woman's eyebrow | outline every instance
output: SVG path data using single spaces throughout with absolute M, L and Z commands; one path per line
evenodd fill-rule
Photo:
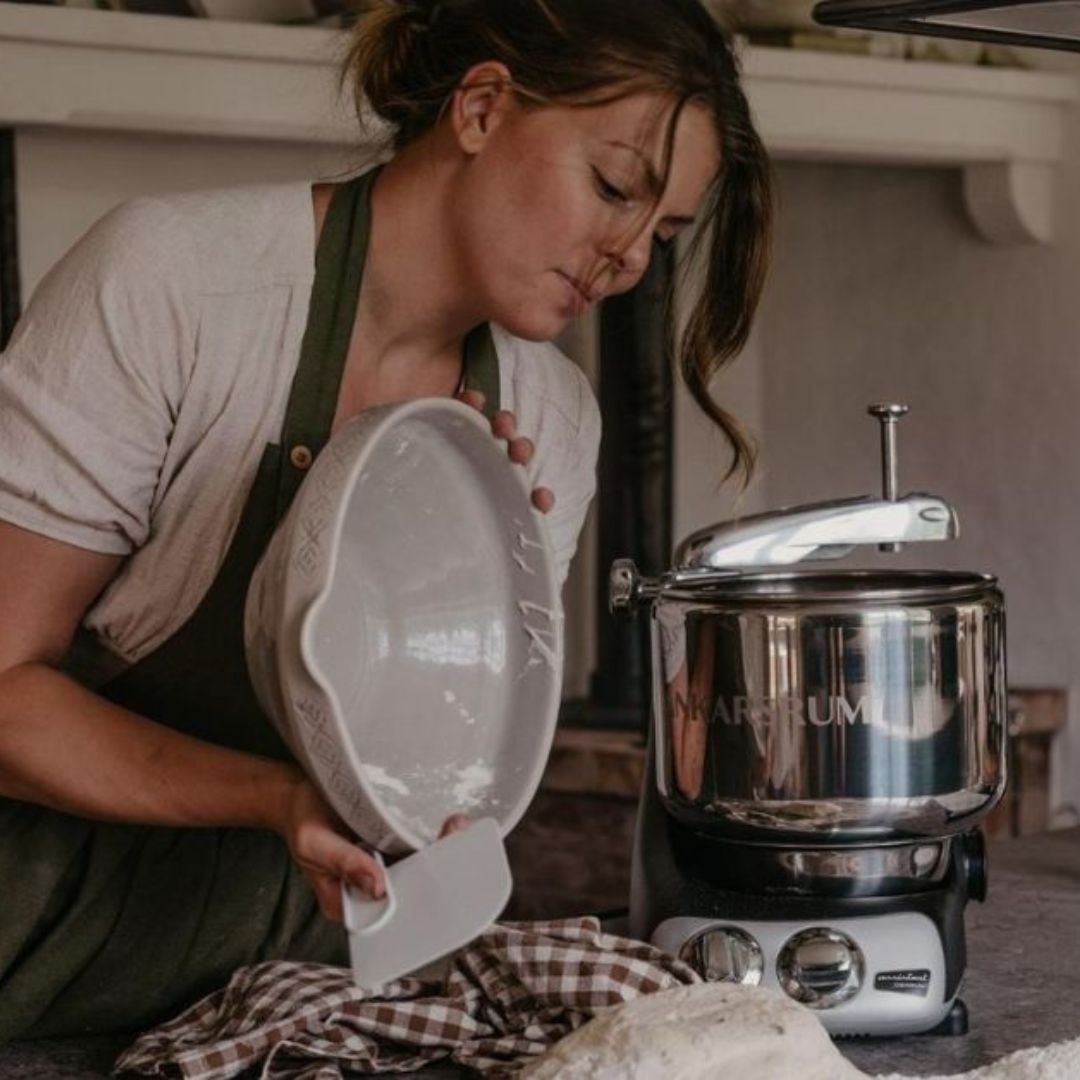
M 651 194 L 658 196 L 662 194 L 664 186 L 652 163 L 639 147 L 617 140 L 602 140 L 607 145 L 633 153 L 642 163 L 646 172 L 646 181 Z M 681 225 L 692 225 L 696 219 L 693 215 L 666 215 L 666 220 Z
M 645 168 L 647 183 L 652 194 L 660 194 L 663 188 L 662 182 L 652 163 L 639 147 L 617 140 L 605 139 L 604 144 L 630 152 L 639 158 Z

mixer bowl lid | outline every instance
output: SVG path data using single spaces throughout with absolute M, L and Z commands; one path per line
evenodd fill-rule
M 703 575 L 700 582 L 682 581 L 668 585 L 660 591 L 663 598 L 749 606 L 835 604 L 936 604 L 979 600 L 996 591 L 997 580 L 994 576 L 969 572 L 925 570 L 880 571 L 876 570 L 825 571 L 808 570 L 784 572 L 761 572 Z

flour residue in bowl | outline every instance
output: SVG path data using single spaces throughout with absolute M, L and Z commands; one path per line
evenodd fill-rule
M 438 832 L 430 823 L 415 815 L 408 815 L 398 812 L 396 816 L 398 823 L 408 829 L 424 843 L 430 843 L 438 839 Z
M 449 705 L 456 706 L 456 710 L 461 719 L 470 725 L 476 723 L 476 718 L 459 700 L 453 692 L 449 690 L 444 690 L 443 695 L 444 701 Z
M 479 805 L 484 801 L 484 796 L 491 786 L 494 779 L 492 769 L 484 763 L 484 759 L 478 759 L 475 763 L 456 770 L 456 781 L 452 790 L 452 799 L 462 810 Z
M 388 791 L 404 796 L 409 796 L 411 792 L 409 787 L 400 779 L 390 774 L 386 769 L 381 766 L 369 763 L 363 763 L 361 767 L 365 778 L 383 792 Z
M 376 787 L 380 800 L 393 819 L 425 843 L 434 841 L 444 821 L 454 814 L 471 812 L 486 807 L 492 808 L 499 805 L 500 799 L 493 798 L 495 781 L 494 769 L 483 757 L 468 764 L 445 764 L 424 768 L 413 767 L 396 776 L 380 765 L 363 763 L 362 767 L 365 778 Z M 444 697 L 449 705 L 457 700 L 451 691 L 445 691 Z

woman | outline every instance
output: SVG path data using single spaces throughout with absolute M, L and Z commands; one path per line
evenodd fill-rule
M 445 3 L 377 3 L 356 29 L 344 75 L 395 133 L 390 162 L 344 184 L 287 184 L 138 199 L 106 215 L 50 273 L 33 298 L 0 365 L 0 801 L 0 1038 L 139 1028 L 225 981 L 235 966 L 278 956 L 344 962 L 338 889 L 342 878 L 379 895 L 380 873 L 297 768 L 255 704 L 244 664 L 240 621 L 250 571 L 314 456 L 336 428 L 367 406 L 422 396 L 456 394 L 485 410 L 513 460 L 528 468 L 563 577 L 591 495 L 600 425 L 586 381 L 547 341 L 593 303 L 634 286 L 657 243 L 666 245 L 694 222 L 710 224 L 703 288 L 684 337 L 681 367 L 692 393 L 733 440 L 736 469 L 750 464 L 747 443 L 705 390 L 712 371 L 743 344 L 762 281 L 769 208 L 767 169 L 726 42 L 694 0 L 455 0 Z

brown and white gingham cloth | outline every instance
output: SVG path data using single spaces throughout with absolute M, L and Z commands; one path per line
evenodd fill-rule
M 701 981 L 694 969 L 649 945 L 602 932 L 597 918 L 584 917 L 546 922 L 497 924 L 453 957 L 445 983 L 406 978 L 383 986 L 377 996 L 367 996 L 353 984 L 350 969 L 309 963 L 278 961 L 237 969 L 227 987 L 208 996 L 171 1021 L 141 1036 L 115 1063 L 114 1073 L 131 1071 L 153 1076 L 181 1076 L 189 1080 L 223 1080 L 259 1066 L 262 1080 L 340 1080 L 343 1072 L 407 1072 L 440 1062 L 454 1062 L 494 1077 L 510 1075 L 602 1010 L 646 993 Z

